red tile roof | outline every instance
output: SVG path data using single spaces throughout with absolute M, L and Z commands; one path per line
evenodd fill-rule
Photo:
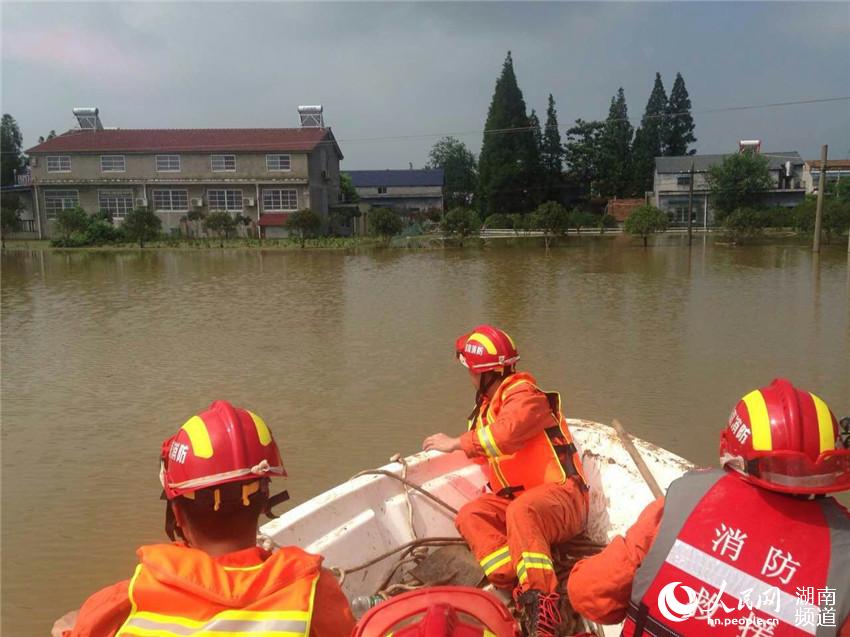
M 645 204 L 645 200 L 642 198 L 634 198 L 630 199 L 619 199 L 609 200 L 607 207 L 607 213 L 613 216 L 618 222 L 622 222 L 637 208 Z
M 27 153 L 68 152 L 193 152 L 311 151 L 322 142 L 333 146 L 341 159 L 342 155 L 330 129 L 326 128 L 276 128 L 272 129 L 122 129 L 89 131 L 71 130 L 29 149 Z
M 264 213 L 260 215 L 259 226 L 264 227 L 272 226 L 276 227 L 285 225 L 287 220 L 291 213 Z
M 850 169 L 850 159 L 834 159 L 830 160 L 827 160 L 827 170 L 845 169 Z M 820 160 L 806 160 L 805 162 L 811 169 L 820 170 Z

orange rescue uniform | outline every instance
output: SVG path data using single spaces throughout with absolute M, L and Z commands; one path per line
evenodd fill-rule
M 296 547 L 285 547 L 274 553 L 253 547 L 214 558 L 199 550 L 176 543 L 140 547 L 138 551 L 140 562 L 132 579 L 119 582 L 92 595 L 82 606 L 73 629 L 63 633 L 63 637 L 163 636 L 171 637 L 195 630 L 226 630 L 229 635 L 276 631 L 320 637 L 349 636 L 355 624 L 348 603 L 331 571 L 320 567 L 322 558 L 307 553 Z
M 601 624 L 616 624 L 624 621 L 629 606 L 635 574 L 651 548 L 658 533 L 664 509 L 664 498 L 661 497 L 646 507 L 624 536 L 616 536 L 601 553 L 578 562 L 573 569 L 568 580 L 568 594 L 572 607 L 586 618 Z M 839 637 L 850 637 L 850 618 L 841 627 L 838 633 Z
M 535 589 L 548 593 L 556 592 L 557 580 L 551 558 L 551 545 L 569 540 L 585 528 L 588 504 L 587 491 L 579 458 L 560 407 L 558 394 L 541 392 L 529 373 L 515 373 L 505 378 L 491 399 L 485 399 L 469 424 L 470 428 L 459 440 L 467 456 L 482 464 L 494 493 L 484 495 L 462 507 L 456 519 L 457 529 L 467 541 L 490 581 L 496 586 L 508 588 L 518 579 L 522 590 Z

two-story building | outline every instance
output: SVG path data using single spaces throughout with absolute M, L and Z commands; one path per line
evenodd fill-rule
M 339 200 L 339 163 L 343 156 L 330 128 L 324 127 L 321 107 L 299 107 L 300 128 L 226 129 L 111 129 L 102 127 L 97 109 L 74 109 L 80 126 L 29 149 L 35 226 L 39 237 L 51 237 L 55 216 L 64 208 L 80 206 L 90 213 L 107 210 L 117 224 L 135 207 L 150 207 L 161 218 L 164 232 L 176 231 L 191 211 L 223 211 L 248 217 L 264 236 L 285 236 L 284 224 L 289 214 L 300 209 L 311 208 L 327 223 L 329 207 Z
M 670 214 L 672 225 L 687 225 L 687 216 L 689 204 L 690 172 L 692 164 L 694 172 L 693 195 L 693 223 L 698 226 L 709 227 L 714 222 L 710 191 L 707 177 L 711 167 L 722 163 L 730 154 L 700 155 L 656 157 L 653 194 L 654 205 Z M 793 207 L 804 200 L 803 168 L 804 162 L 796 151 L 761 153 L 768 159 L 773 188 L 764 195 L 765 206 Z
M 361 202 L 376 207 L 386 207 L 394 210 L 403 216 L 421 212 L 443 212 L 443 196 L 444 172 L 442 168 L 437 169 L 379 170 L 363 170 L 345 171 L 350 175 Z

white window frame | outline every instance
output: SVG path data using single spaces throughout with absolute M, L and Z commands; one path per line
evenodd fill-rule
M 121 173 L 126 172 L 126 157 L 123 155 L 100 155 L 100 165 L 102 173 Z
M 126 217 L 129 212 L 133 210 L 134 206 L 134 194 L 132 190 L 126 189 L 120 190 L 116 189 L 112 190 L 98 190 L 98 204 L 100 210 L 109 210 L 113 219 L 122 219 Z M 115 209 L 110 210 L 108 206 L 104 208 L 104 198 L 110 198 L 115 200 L 116 205 Z M 119 205 L 119 199 L 124 200 L 124 203 Z M 129 205 L 125 202 L 129 199 Z
M 182 166 L 182 162 L 181 155 L 177 154 L 161 154 L 155 156 L 155 168 L 156 172 L 181 172 Z M 161 167 L 160 162 L 162 160 L 171 164 L 176 157 L 176 168 L 165 168 Z
M 79 206 L 79 191 L 75 189 L 70 190 L 44 190 L 44 206 L 47 219 L 55 219 L 59 211 Z M 59 206 L 51 205 L 55 200 L 59 200 Z
M 187 189 L 161 188 L 152 191 L 152 201 L 155 212 L 188 212 L 190 202 Z M 175 207 L 174 200 L 174 193 L 185 193 L 186 204 L 185 207 Z M 168 207 L 161 207 L 157 205 L 157 194 L 161 195 L 166 192 L 168 195 Z
M 236 158 L 235 154 L 210 154 L 210 168 L 211 172 L 236 172 Z M 232 168 L 227 167 L 229 157 L 232 161 Z M 221 167 L 217 168 L 216 165 L 217 161 L 221 162 Z
M 377 186 L 377 194 L 387 194 L 388 187 L 386 186 Z
M 242 212 L 244 209 L 244 193 L 242 189 L 235 189 L 215 188 L 206 190 L 206 196 L 207 206 L 210 211 Z M 221 195 L 224 199 L 224 207 L 220 207 L 218 200 Z M 238 200 L 238 208 L 236 202 Z
M 263 200 L 263 212 L 290 212 L 298 210 L 298 190 L 294 188 L 264 188 L 262 192 Z M 284 207 L 284 195 L 281 193 L 293 193 L 295 203 L 294 207 Z M 275 205 L 274 201 L 276 193 L 280 193 L 277 196 L 280 205 Z M 286 195 L 288 202 L 291 201 L 290 196 Z M 269 196 L 267 200 L 267 195 Z
M 48 173 L 62 173 L 71 172 L 71 159 L 70 155 L 56 155 L 46 157 L 46 167 Z M 58 161 L 58 167 L 55 165 Z M 50 167 L 53 162 L 54 166 Z M 63 166 L 67 163 L 67 167 Z
M 268 172 L 291 172 L 291 154 L 266 154 L 266 166 Z M 286 157 L 286 168 L 282 167 L 282 159 Z M 277 168 L 272 163 L 276 161 L 277 163 Z

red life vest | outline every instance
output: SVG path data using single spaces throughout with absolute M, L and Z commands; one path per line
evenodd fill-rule
M 634 579 L 631 601 L 623 631 L 624 637 L 638 637 L 645 632 L 656 637 L 703 635 L 714 637 L 805 637 L 809 635 L 835 635 L 850 612 L 850 515 L 831 498 L 804 499 L 776 493 L 753 486 L 735 474 L 716 470 L 689 472 L 669 486 L 659 533 Z
M 570 477 L 576 479 L 583 491 L 587 492 L 587 486 L 579 454 L 571 436 L 566 420 L 562 414 L 560 397 L 557 392 L 544 392 L 535 386 L 534 379 L 530 374 L 520 372 L 511 375 L 504 379 L 490 400 L 485 400 L 468 423 L 469 429 L 475 430 L 483 448 L 488 452 L 487 464 L 484 468 L 492 490 L 497 494 L 509 496 L 517 492 L 547 483 L 563 483 Z M 523 385 L 530 385 L 548 401 L 551 419 L 545 428 L 525 443 L 523 447 L 512 454 L 502 455 L 490 431 L 490 427 L 496 420 L 504 402 L 511 392 Z

